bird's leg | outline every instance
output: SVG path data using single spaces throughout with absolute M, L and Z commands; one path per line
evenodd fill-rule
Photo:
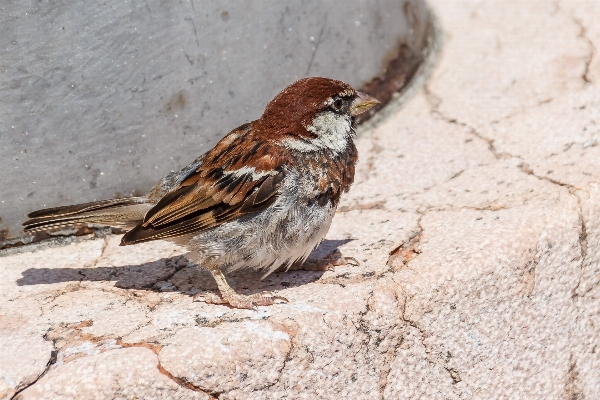
M 193 301 L 203 301 L 210 304 L 228 304 L 234 308 L 253 309 L 257 306 L 265 306 L 280 303 L 286 303 L 289 301 L 283 297 L 274 295 L 269 292 L 263 292 L 250 295 L 243 295 L 236 293 L 227 282 L 224 275 L 219 267 L 213 267 L 209 269 L 217 284 L 221 296 L 214 293 L 206 292 L 202 292 L 193 296 Z
M 340 251 L 338 250 L 321 259 L 308 259 L 303 263 L 295 263 L 288 269 L 291 270 L 324 271 L 331 271 L 335 270 L 335 266 L 350 265 L 360 266 L 360 262 L 354 257 L 343 257 Z M 282 272 L 284 271 L 277 270 L 277 272 Z

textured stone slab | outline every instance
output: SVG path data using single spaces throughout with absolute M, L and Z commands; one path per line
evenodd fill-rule
M 185 376 L 190 383 L 201 388 L 218 393 L 236 391 L 248 393 L 270 386 L 277 382 L 291 347 L 291 339 L 288 333 L 280 329 L 275 329 L 269 322 L 255 321 L 244 321 L 240 323 L 226 323 L 213 327 L 182 329 L 166 342 L 167 346 L 160 353 L 161 364 L 176 376 Z
M 155 399 L 198 399 L 207 400 L 211 397 L 204 393 L 184 388 L 165 375 L 159 372 L 157 356 L 150 350 L 143 348 L 126 348 L 113 350 L 75 360 L 71 362 L 58 366 L 49 372 L 34 385 L 22 392 L 19 397 L 23 399 L 68 399 L 77 398 L 100 399 L 130 399 L 134 398 Z

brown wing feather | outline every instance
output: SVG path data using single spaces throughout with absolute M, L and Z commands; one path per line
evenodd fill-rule
M 74 205 L 63 206 L 38 210 L 28 214 L 27 217 L 31 219 L 35 219 L 53 217 L 62 217 L 100 209 L 122 205 L 126 205 L 146 202 L 145 198 L 132 197 L 127 198 L 104 200 Z
M 74 225 L 88 223 L 98 223 L 113 226 L 131 226 L 141 219 L 150 206 L 147 199 L 143 197 L 132 197 L 130 198 L 105 200 L 82 204 L 50 208 L 36 211 L 28 214 L 29 219 L 23 223 L 24 231 L 33 231 L 46 230 L 64 226 Z
M 212 228 L 224 223 L 252 213 L 258 212 L 268 207 L 276 198 L 279 186 L 282 180 L 283 171 L 276 175 L 272 175 L 260 181 L 260 184 L 239 203 L 229 205 L 225 203 L 221 203 L 192 214 L 187 214 L 181 218 L 165 224 L 139 224 L 124 236 L 121 243 L 123 245 L 179 236 Z
M 252 130 L 250 125 L 244 125 L 230 133 L 207 154 L 202 164 L 176 187 L 163 197 L 145 216 L 143 221 L 123 237 L 121 245 L 179 236 L 208 229 L 251 213 L 255 213 L 265 208 L 274 201 L 284 175 L 282 165 L 286 162 L 285 149 L 277 148 L 262 138 L 260 134 Z

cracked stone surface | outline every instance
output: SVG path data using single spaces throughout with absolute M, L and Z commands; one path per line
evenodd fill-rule
M 291 302 L 251 311 L 192 302 L 192 294 L 216 287 L 209 275 L 187 262 L 183 250 L 163 241 L 119 248 L 119 236 L 74 241 L 68 245 L 5 255 L 0 262 L 0 398 L 103 398 L 298 399 L 302 398 L 407 399 L 487 399 L 491 398 L 570 399 L 596 398 L 600 390 L 600 81 L 598 2 L 467 2 L 433 0 L 430 5 L 439 19 L 443 45 L 429 79 L 406 103 L 357 140 L 361 159 L 354 186 L 342 202 L 331 229 L 315 258 L 337 251 L 362 261 L 360 266 L 341 266 L 332 271 L 292 271 L 275 273 L 261 282 L 259 272 L 239 271 L 227 278 L 243 294 L 271 289 Z

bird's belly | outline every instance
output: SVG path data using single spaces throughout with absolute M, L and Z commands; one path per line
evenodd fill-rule
M 201 266 L 215 265 L 230 270 L 246 267 L 264 269 L 268 274 L 282 265 L 289 265 L 297 260 L 306 258 L 325 236 L 331 224 L 336 209 L 330 204 L 321 205 L 296 194 L 287 196 L 283 194 L 271 208 L 254 215 L 243 217 L 236 221 L 200 233 L 193 237 L 188 246 L 195 256 L 195 260 Z

